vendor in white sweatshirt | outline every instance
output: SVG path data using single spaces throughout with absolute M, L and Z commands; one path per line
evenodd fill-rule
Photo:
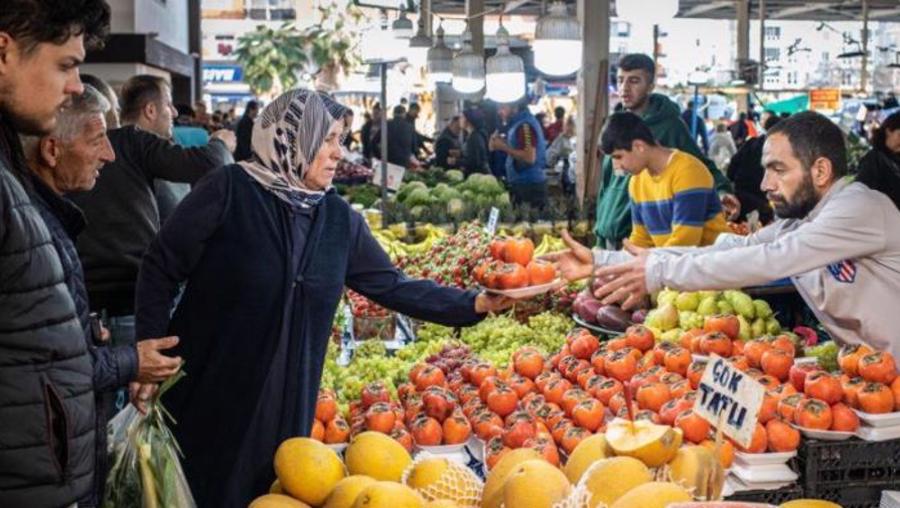
M 564 235 L 570 250 L 552 256 L 565 279 L 574 280 L 594 274 L 610 280 L 596 292 L 604 304 L 621 303 L 625 309 L 637 307 L 649 293 L 667 287 L 678 290 L 719 290 L 759 285 L 788 277 L 829 333 L 840 343 L 864 343 L 900 358 L 900 330 L 896 316 L 900 311 L 900 213 L 887 196 L 847 177 L 847 155 L 843 134 L 837 126 L 820 114 L 807 111 L 780 122 L 768 135 L 763 152 L 765 175 L 762 186 L 780 219 L 750 237 L 722 234 L 714 245 L 702 248 L 641 249 L 626 245 L 626 251 L 590 250 Z

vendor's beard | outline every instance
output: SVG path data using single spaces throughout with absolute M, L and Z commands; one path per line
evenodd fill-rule
M 783 196 L 770 193 L 766 195 L 773 206 L 775 213 L 779 218 L 786 219 L 801 219 L 807 217 L 819 202 L 819 198 L 816 194 L 810 173 L 807 172 L 801 185 L 797 192 L 796 196 L 790 201 L 785 200 Z

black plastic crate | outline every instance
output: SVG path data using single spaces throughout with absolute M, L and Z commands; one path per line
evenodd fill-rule
M 843 508 L 879 508 L 881 504 L 882 492 L 886 490 L 897 490 L 900 486 L 900 481 L 889 482 L 855 482 L 837 486 L 830 486 L 817 488 L 813 492 L 805 491 L 805 497 L 830 501 L 838 504 Z
M 804 492 L 799 484 L 794 484 L 775 490 L 758 490 L 737 492 L 731 496 L 727 497 L 726 500 L 731 501 L 737 501 L 772 504 L 777 506 L 788 501 L 804 498 Z
M 852 484 L 874 483 L 900 485 L 900 439 L 878 442 L 869 442 L 852 439 L 840 442 L 803 439 L 796 460 L 801 477 L 800 482 L 807 496 L 812 497 L 817 490 Z

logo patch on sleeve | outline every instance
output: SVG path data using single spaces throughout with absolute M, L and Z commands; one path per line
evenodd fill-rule
M 827 268 L 831 274 L 838 282 L 845 283 L 853 283 L 855 280 L 857 272 L 857 268 L 854 261 L 849 259 L 829 265 Z

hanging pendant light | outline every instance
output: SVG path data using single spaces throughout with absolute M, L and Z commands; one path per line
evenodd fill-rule
M 435 39 L 434 46 L 429 49 L 427 53 L 427 62 L 428 80 L 429 84 L 432 88 L 436 87 L 437 83 L 450 83 L 453 77 L 452 68 L 453 55 L 451 50 L 447 47 L 444 41 L 444 30 L 440 25 L 435 32 Z
M 452 65 L 452 85 L 455 90 L 462 94 L 473 94 L 483 90 L 485 83 L 485 72 L 483 56 L 475 53 L 471 44 L 472 35 L 467 26 L 462 36 L 463 42 L 461 51 L 453 58 Z
M 509 33 L 501 23 L 497 36 L 497 50 L 496 54 L 488 58 L 486 64 L 486 97 L 497 102 L 504 103 L 514 102 L 525 95 L 525 70 L 522 58 L 512 53 L 509 47 Z
M 582 43 L 579 22 L 574 16 L 569 15 L 568 10 L 564 2 L 556 0 L 551 4 L 546 15 L 539 19 L 535 31 L 535 39 L 533 44 L 535 65 L 542 73 L 554 76 L 565 76 L 573 73 L 580 69 L 582 58 Z
M 406 12 L 401 9 L 398 19 L 392 23 L 392 31 L 395 38 L 402 39 L 408 39 L 413 36 L 414 28 L 412 21 L 406 17 Z
M 432 38 L 425 33 L 425 27 L 424 16 L 420 15 L 418 22 L 418 29 L 416 35 L 409 40 L 409 54 L 408 61 L 412 64 L 418 67 L 422 67 L 426 66 L 427 58 L 427 54 L 432 45 Z

